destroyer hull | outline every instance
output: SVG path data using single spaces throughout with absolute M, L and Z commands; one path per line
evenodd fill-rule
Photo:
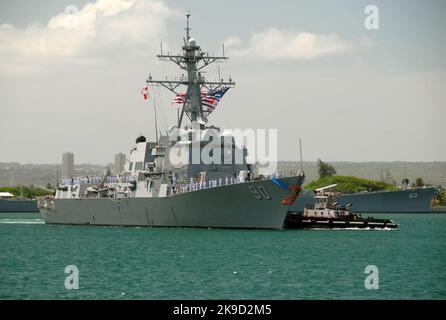
M 346 205 L 352 203 L 351 209 L 355 212 L 364 213 L 428 213 L 432 212 L 431 206 L 433 197 L 438 193 L 438 187 L 427 187 L 425 188 L 420 188 L 391 191 L 382 191 L 348 194 L 342 194 L 336 200 L 342 205 Z M 313 192 L 307 189 L 289 210 L 293 212 L 302 212 L 305 207 L 314 205 Z
M 132 226 L 181 227 L 253 228 L 282 229 L 289 207 L 281 204 L 281 200 L 290 195 L 290 191 L 280 187 L 268 179 L 199 190 L 169 197 L 157 198 L 94 199 L 55 199 L 55 209 L 41 209 L 41 213 L 46 223 L 53 224 Z M 279 178 L 278 180 L 288 185 L 301 185 L 300 177 Z

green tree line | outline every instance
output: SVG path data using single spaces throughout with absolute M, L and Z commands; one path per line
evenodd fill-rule
M 8 192 L 12 194 L 17 197 L 21 195 L 22 192 L 23 197 L 28 198 L 35 198 L 41 196 L 49 195 L 50 193 L 46 191 L 39 188 L 22 186 L 23 187 L 17 186 L 13 186 L 9 187 L 0 187 L 0 192 Z

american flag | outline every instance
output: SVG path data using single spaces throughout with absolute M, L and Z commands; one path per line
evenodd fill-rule
M 202 105 L 208 108 L 208 111 L 214 110 L 221 99 L 226 92 L 229 88 L 230 87 L 224 87 L 222 88 L 216 89 L 208 92 L 204 91 L 201 92 Z M 186 101 L 187 97 L 186 93 L 177 93 L 175 97 L 173 98 L 172 103 L 173 104 L 184 104 Z
M 201 93 L 202 97 L 202 105 L 208 107 L 208 110 L 214 110 L 219 102 L 223 96 L 229 89 L 229 87 L 223 87 L 207 92 L 203 92 Z
M 186 93 L 177 93 L 173 100 L 172 99 L 172 104 L 184 104 L 186 101 Z

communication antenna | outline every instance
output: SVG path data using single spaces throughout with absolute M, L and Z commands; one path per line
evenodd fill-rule
M 300 169 L 302 173 L 303 171 L 303 162 L 302 151 L 302 147 L 301 138 L 299 138 L 299 142 L 300 158 Z
M 188 44 L 188 42 L 190 38 L 190 29 L 191 31 L 189 24 L 189 18 L 191 14 L 189 10 L 187 13 L 185 13 L 187 20 L 187 25 L 185 31 L 186 29 L 186 41 Z
M 156 98 L 155 95 L 153 100 L 154 102 L 154 115 L 155 125 L 156 141 L 158 144 L 158 134 L 157 117 L 156 102 Z

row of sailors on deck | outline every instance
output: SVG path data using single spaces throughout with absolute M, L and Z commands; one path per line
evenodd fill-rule
M 135 181 L 135 177 L 127 175 L 115 175 L 113 176 L 89 176 L 69 178 L 65 177 L 61 179 L 61 184 L 64 185 L 75 185 L 92 184 L 96 184 L 104 182 L 107 183 L 118 183 L 131 182 Z
M 207 181 L 203 181 L 197 182 L 191 179 L 191 183 L 187 184 L 182 184 L 178 186 L 176 184 L 176 179 L 174 178 L 172 182 L 172 185 L 175 193 L 180 192 L 182 193 L 197 190 L 210 188 L 244 182 L 245 179 L 242 177 L 225 177 L 225 179 L 220 178 L 218 179 L 212 179 Z

